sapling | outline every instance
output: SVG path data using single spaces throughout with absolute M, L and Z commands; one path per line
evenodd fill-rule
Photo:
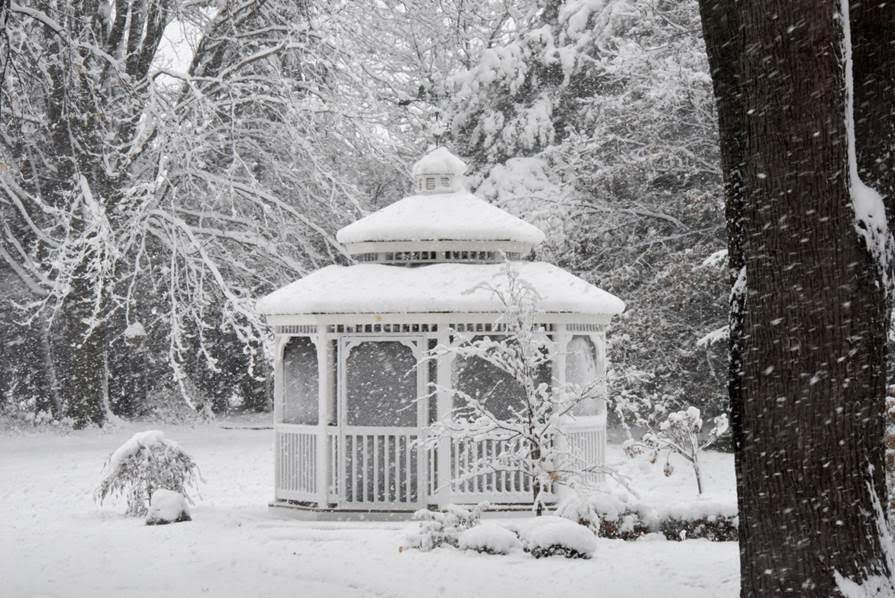
M 109 497 L 125 497 L 127 505 L 126 514 L 130 516 L 145 516 L 148 511 L 151 496 L 155 490 L 163 489 L 179 493 L 191 501 L 189 489 L 195 490 L 201 477 L 196 463 L 177 443 L 166 438 L 161 431 L 145 431 L 134 435 L 113 453 L 106 463 L 103 477 L 95 493 L 96 500 L 101 503 Z
M 650 454 L 651 462 L 655 462 L 661 452 L 666 450 L 666 459 L 664 470 L 666 476 L 672 475 L 674 469 L 670 461 L 671 454 L 678 454 L 692 465 L 696 479 L 698 494 L 702 495 L 703 489 L 700 460 L 700 453 L 714 443 L 728 428 L 728 419 L 725 414 L 714 418 L 714 425 L 704 440 L 700 440 L 699 434 L 703 426 L 700 409 L 691 406 L 686 409 L 669 413 L 659 425 L 657 430 L 650 427 L 640 441 L 628 440 L 624 446 L 625 453 L 631 457 L 644 452 Z
M 537 320 L 539 295 L 508 262 L 500 280 L 493 284 L 480 285 L 468 292 L 483 291 L 491 293 L 503 309 L 490 335 L 468 335 L 454 330 L 451 346 L 438 346 L 428 354 L 431 360 L 441 356 L 487 364 L 498 380 L 475 397 L 455 386 L 438 388 L 453 395 L 455 407 L 449 420 L 438 422 L 431 427 L 428 437 L 433 440 L 446 433 L 455 439 L 474 441 L 492 439 L 498 440 L 499 449 L 473 459 L 473 468 L 464 475 L 469 478 L 488 472 L 521 473 L 531 481 L 533 509 L 540 516 L 553 486 L 558 483 L 570 484 L 590 473 L 614 473 L 600 464 L 583 462 L 569 450 L 562 424 L 582 402 L 599 400 L 603 392 L 598 383 L 559 386 L 549 375 L 557 350 L 546 329 Z

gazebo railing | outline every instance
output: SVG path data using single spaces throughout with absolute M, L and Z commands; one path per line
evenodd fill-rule
M 324 455 L 318 455 L 321 433 L 317 426 L 279 425 L 276 430 L 277 465 L 276 470 L 277 498 L 347 509 L 410 510 L 444 502 L 469 503 L 484 501 L 507 504 L 531 502 L 533 481 L 521 472 L 489 468 L 486 463 L 493 463 L 501 452 L 517 450 L 514 441 L 497 437 L 477 438 L 452 438 L 449 444 L 439 445 L 450 450 L 450 460 L 439 460 L 438 445 L 424 446 L 420 442 L 420 430 L 414 427 L 326 427 Z M 564 435 L 570 450 L 581 456 L 581 463 L 600 464 L 604 463 L 605 423 L 585 418 L 570 424 Z M 450 464 L 449 475 L 442 477 L 438 462 Z M 588 481 L 601 482 L 602 474 L 594 473 L 587 476 Z M 328 482 L 325 494 L 320 491 L 318 480 Z M 326 476 L 317 476 L 320 466 L 326 467 Z
M 275 481 L 278 498 L 301 501 L 316 501 L 319 497 L 317 485 L 317 449 L 318 439 L 316 426 L 289 425 L 279 425 L 276 431 L 275 448 L 277 453 L 276 458 Z

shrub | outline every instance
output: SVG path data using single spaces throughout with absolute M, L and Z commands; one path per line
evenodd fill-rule
M 180 493 L 190 500 L 188 489 L 196 489 L 200 474 L 197 466 L 191 457 L 181 449 L 176 442 L 166 439 L 161 431 L 146 431 L 134 435 L 113 453 L 106 463 L 103 477 L 96 491 L 95 498 L 101 503 L 110 497 L 125 497 L 127 504 L 127 516 L 146 516 L 150 499 L 155 490 L 164 489 Z
M 544 516 L 530 521 L 525 525 L 518 528 L 524 549 L 536 558 L 558 555 L 568 558 L 591 558 L 596 550 L 596 538 L 594 533 L 589 527 L 578 524 L 565 518 L 553 516 Z
M 622 494 L 605 493 L 592 495 L 586 498 L 572 497 L 558 506 L 557 515 L 589 527 L 596 532 L 598 536 L 612 539 L 635 540 L 649 533 L 661 532 L 669 541 L 703 538 L 712 541 L 738 541 L 738 524 L 737 507 L 735 503 L 704 500 L 666 505 L 655 508 Z
M 420 522 L 419 527 L 414 533 L 408 535 L 406 539 L 407 547 L 425 551 L 429 551 L 445 544 L 455 547 L 459 547 L 459 537 L 461 533 L 479 524 L 482 512 L 488 508 L 488 503 L 481 503 L 471 509 L 467 509 L 456 505 L 448 505 L 444 511 L 431 511 L 423 509 L 414 513 L 413 519 Z
M 459 533 L 458 544 L 459 549 L 470 550 L 490 554 L 508 554 L 522 547 L 520 541 L 515 534 L 505 527 L 494 523 L 483 523 Z

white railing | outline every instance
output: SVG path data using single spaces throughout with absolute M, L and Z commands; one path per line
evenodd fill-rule
M 291 500 L 308 501 L 317 500 L 317 430 L 315 426 L 281 425 L 276 430 L 276 461 L 275 480 L 277 497 Z
M 482 464 L 495 463 L 501 453 L 518 450 L 517 441 L 497 438 L 465 439 L 453 438 L 446 448 L 450 449 L 449 472 L 439 472 L 438 446 L 423 447 L 420 442 L 420 431 L 414 427 L 326 427 L 325 455 L 318 459 L 319 427 L 280 424 L 276 430 L 276 480 L 277 498 L 350 509 L 410 510 L 445 501 L 460 503 L 487 501 L 500 504 L 527 503 L 532 500 L 532 480 L 519 471 L 497 470 Z M 602 465 L 605 460 L 605 423 L 594 418 L 581 418 L 564 427 L 568 449 L 576 455 L 582 465 Z M 327 469 L 321 481 L 327 480 L 326 494 L 319 491 L 318 471 L 321 461 Z M 599 472 L 587 475 L 588 481 L 601 482 L 604 476 Z
M 518 439 L 510 440 L 497 438 L 461 439 L 453 438 L 451 444 L 451 496 L 453 501 L 462 503 L 482 501 L 486 500 L 499 503 L 531 502 L 532 496 L 532 479 L 519 471 L 499 470 L 491 467 L 502 453 L 515 452 L 519 450 Z
M 421 449 L 418 445 L 419 434 L 416 428 L 388 427 L 347 427 L 340 436 L 336 457 L 335 477 L 344 482 L 342 489 L 337 487 L 338 503 L 349 506 L 381 509 L 414 507 L 424 505 L 426 496 L 421 496 L 420 490 L 426 491 L 425 469 L 421 467 L 419 456 Z

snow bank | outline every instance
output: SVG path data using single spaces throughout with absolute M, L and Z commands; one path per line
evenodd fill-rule
M 488 289 L 470 290 L 480 285 L 496 284 L 505 273 L 505 264 L 463 264 L 446 263 L 410 268 L 377 264 L 360 264 L 349 266 L 327 266 L 262 298 L 257 304 L 258 312 L 268 315 L 288 314 L 385 313 L 433 313 L 437 312 L 502 313 L 504 308 Z M 625 304 L 617 297 L 551 264 L 540 262 L 519 262 L 514 265 L 521 279 L 533 286 L 540 296 L 538 310 L 545 313 L 618 314 L 624 310 Z
M 191 520 L 189 509 L 186 498 L 180 493 L 164 489 L 159 489 L 152 493 L 146 524 L 150 525 L 165 524 Z
M 464 531 L 459 535 L 458 548 L 466 550 L 472 550 L 494 554 L 507 554 L 521 548 L 521 543 L 514 533 L 502 526 L 495 523 L 487 522 Z

